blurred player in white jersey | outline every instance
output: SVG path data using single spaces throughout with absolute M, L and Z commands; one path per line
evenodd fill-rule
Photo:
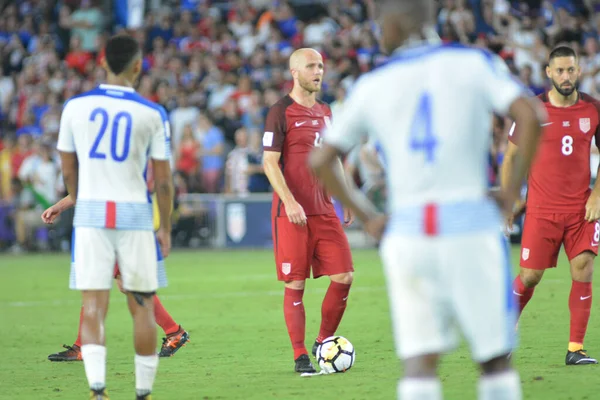
M 324 146 L 311 154 L 311 164 L 331 194 L 353 210 L 371 234 L 378 238 L 385 232 L 380 249 L 385 266 L 397 352 L 404 364 L 404 377 L 398 385 L 398 397 L 404 400 L 442 399 L 442 387 L 437 375 L 439 357 L 457 345 L 459 327 L 470 346 L 473 359 L 481 366 L 482 374 L 479 384 L 479 400 L 512 400 L 522 398 L 518 373 L 512 369 L 508 356 L 515 343 L 515 317 L 508 246 L 501 231 L 502 211 L 507 213 L 518 196 L 521 184 L 535 152 L 544 115 L 540 104 L 527 98 L 522 85 L 512 79 L 504 63 L 497 57 L 478 49 L 444 44 L 432 39 L 433 0 L 387 0 L 382 3 L 383 47 L 392 54 L 389 63 L 359 79 L 330 130 L 324 134 Z M 389 217 L 378 215 L 360 192 L 350 193 L 334 165 L 338 153 L 346 153 L 359 143 L 364 132 L 370 134 L 381 146 L 386 161 Z M 488 195 L 487 161 L 491 138 L 489 127 L 493 111 L 520 120 L 519 169 L 514 171 L 505 192 L 496 193 L 496 202 Z
M 167 256 L 170 249 L 170 214 L 173 195 L 170 165 L 170 132 L 165 110 L 136 93 L 133 86 L 141 70 L 141 51 L 137 42 L 130 36 L 122 35 L 111 38 L 106 44 L 104 66 L 108 72 L 107 84 L 70 99 L 65 105 L 62 113 L 58 143 L 65 183 L 70 195 L 75 203 L 74 234 L 70 288 L 82 291 L 84 315 L 82 325 L 81 349 L 92 400 L 106 399 L 106 354 L 104 324 L 113 277 L 113 266 L 118 262 L 122 280 L 123 289 L 127 291 L 128 303 L 134 322 L 136 394 L 138 400 L 150 399 L 159 359 L 155 351 L 156 331 L 152 298 L 158 287 L 157 251 L 162 250 L 163 256 Z M 155 237 L 153 230 L 152 202 L 146 186 L 146 169 L 149 157 L 152 161 L 156 193 L 160 216 L 160 227 Z

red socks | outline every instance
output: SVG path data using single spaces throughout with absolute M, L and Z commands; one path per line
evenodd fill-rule
M 525 287 L 519 275 L 513 280 L 513 294 L 515 295 L 516 301 L 519 306 L 519 311 L 518 316 L 520 316 L 523 310 L 531 298 L 532 298 L 535 288 L 536 287 L 530 288 Z
M 180 326 L 174 321 L 168 312 L 164 307 L 160 301 L 157 295 L 153 296 L 154 309 L 154 313 L 156 322 L 163 330 L 166 335 L 172 334 L 177 332 L 180 330 Z
M 334 282 L 332 281 L 330 284 L 323 301 L 322 306 L 322 319 L 319 334 L 317 338 L 317 342 L 321 342 L 326 338 L 334 335 L 339 325 L 345 310 L 351 285 Z
M 74 343 L 75 346 L 81 347 L 81 328 L 83 320 L 83 307 L 82 305 L 80 312 L 80 317 L 78 331 L 78 335 L 76 340 Z
M 284 315 L 287 328 L 294 352 L 294 359 L 296 359 L 303 354 L 308 354 L 305 345 L 305 309 L 302 301 L 304 290 L 295 290 L 286 287 L 284 294 Z
M 573 281 L 569 299 L 569 307 L 571 316 L 570 321 L 570 344 L 578 344 L 582 347 L 587 328 L 592 302 L 592 282 L 583 282 Z

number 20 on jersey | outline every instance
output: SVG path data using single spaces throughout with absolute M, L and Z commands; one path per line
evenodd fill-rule
M 130 113 L 123 111 L 119 112 L 111 119 L 106 109 L 100 107 L 93 110 L 90 116 L 89 120 L 94 123 L 99 118 L 101 125 L 89 153 L 89 157 L 93 159 L 106 159 L 107 155 L 99 151 L 99 147 L 104 137 L 110 122 L 111 127 L 110 129 L 111 133 L 108 139 L 110 142 L 110 155 L 113 160 L 117 162 L 122 162 L 126 160 L 129 154 L 130 148 L 132 124 L 132 118 Z M 120 130 L 124 124 L 124 134 L 120 136 Z M 121 150 L 119 153 L 118 145 L 121 141 Z

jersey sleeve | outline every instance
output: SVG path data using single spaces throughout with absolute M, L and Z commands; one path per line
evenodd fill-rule
M 271 107 L 267 115 L 265 123 L 265 131 L 263 137 L 263 147 L 265 151 L 281 152 L 287 128 L 286 123 L 285 108 L 279 104 L 276 104 Z
M 510 71 L 503 60 L 498 56 L 486 53 L 484 57 L 485 61 L 482 66 L 478 81 L 483 97 L 493 112 L 503 115 L 507 114 L 510 107 L 516 99 L 527 94 L 527 90 L 516 78 L 511 75 Z
M 166 112 L 162 106 L 158 106 L 157 109 L 160 115 L 156 117 L 152 134 L 150 148 L 150 158 L 156 160 L 169 161 L 171 158 L 171 134 L 169 121 Z
M 72 131 L 71 122 L 71 118 L 73 103 L 68 101 L 63 108 L 63 111 L 61 115 L 57 145 L 57 149 L 62 152 L 72 153 L 76 151 L 74 140 L 74 136 Z
M 367 117 L 364 113 L 368 106 L 369 97 L 365 92 L 364 80 L 359 80 L 348 96 L 341 110 L 336 114 L 336 118 L 329 129 L 325 132 L 323 138 L 324 142 L 336 148 L 343 153 L 347 153 L 354 147 L 359 144 L 364 135 L 368 133 L 366 127 L 365 121 Z

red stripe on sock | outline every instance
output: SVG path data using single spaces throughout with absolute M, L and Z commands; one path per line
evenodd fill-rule
M 427 236 L 434 236 L 438 234 L 438 209 L 436 204 L 427 204 L 424 208 L 424 231 Z
M 116 203 L 111 201 L 106 201 L 106 206 L 105 227 L 109 229 L 115 229 L 116 227 Z

